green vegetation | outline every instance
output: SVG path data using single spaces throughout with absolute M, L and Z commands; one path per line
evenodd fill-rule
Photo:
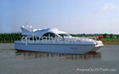
M 119 34 L 71 34 L 72 36 L 77 37 L 94 37 L 103 36 L 104 38 L 102 40 L 104 44 L 119 44 Z M 20 40 L 22 36 L 22 34 L 20 33 L 1 33 L 0 36 L 0 43 L 12 43 L 16 40 Z
M 106 34 L 71 34 L 72 36 L 79 37 L 94 37 L 103 36 L 104 38 L 102 40 L 104 44 L 119 44 L 119 34 L 108 34 L 104 33 Z
M 111 38 L 105 38 L 102 40 L 104 44 L 119 44 L 119 37 L 117 38 L 113 37 Z
M 22 36 L 22 34 L 20 33 L 1 33 L 0 36 L 0 43 L 12 43 L 16 40 L 20 40 Z

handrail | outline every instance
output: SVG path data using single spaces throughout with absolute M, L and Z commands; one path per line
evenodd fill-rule
M 39 36 L 39 38 L 34 40 L 34 37 L 31 41 L 29 37 L 22 37 L 21 41 L 27 45 L 29 43 L 54 43 L 52 44 L 59 43 L 65 43 L 63 44 L 69 43 L 74 44 L 78 43 L 82 40 L 88 40 L 89 42 L 89 39 L 87 38 L 81 38 L 75 37 L 71 37 L 67 38 L 69 37 L 64 38 L 60 39 L 62 38 L 56 39 L 52 37 L 44 37 L 46 36 L 40 38 Z

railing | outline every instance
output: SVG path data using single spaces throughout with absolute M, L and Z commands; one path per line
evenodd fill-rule
M 81 38 L 86 38 L 96 40 L 98 39 L 98 36 L 90 36 L 86 37 L 84 36 L 82 37 L 78 37 Z
M 81 37 L 80 38 L 76 37 L 71 37 L 67 38 L 69 37 L 64 38 L 60 39 L 62 38 L 56 39 L 55 38 L 53 39 L 54 38 L 45 37 L 41 39 L 39 39 L 41 38 L 37 39 L 33 40 L 35 39 L 31 40 L 27 37 L 23 37 L 21 40 L 23 44 L 24 42 L 27 46 L 28 43 L 41 43 L 54 44 L 78 44 L 82 42 L 80 41 L 92 41 L 92 39 Z M 44 40 L 44 38 L 45 38 L 45 39 Z

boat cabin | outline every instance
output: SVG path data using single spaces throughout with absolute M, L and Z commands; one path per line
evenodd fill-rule
M 22 27 L 21 30 L 22 28 L 22 34 L 24 35 L 23 39 L 27 39 L 26 38 L 29 40 L 45 40 L 43 39 L 52 40 L 56 40 L 61 39 L 59 40 L 66 38 L 67 37 L 71 37 L 71 35 L 65 32 L 59 30 L 55 28 L 39 29 L 41 30 L 38 29 L 37 31 L 35 28 L 35 31 L 32 31 Z

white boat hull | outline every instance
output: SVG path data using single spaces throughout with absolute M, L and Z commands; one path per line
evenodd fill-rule
M 73 54 L 84 54 L 96 49 L 96 50 L 100 47 L 102 46 L 99 46 L 97 47 L 93 44 L 53 44 L 39 43 L 26 43 L 28 44 L 21 42 L 15 42 L 15 49 L 18 50 L 33 51 L 48 52 L 54 53 L 58 53 Z

